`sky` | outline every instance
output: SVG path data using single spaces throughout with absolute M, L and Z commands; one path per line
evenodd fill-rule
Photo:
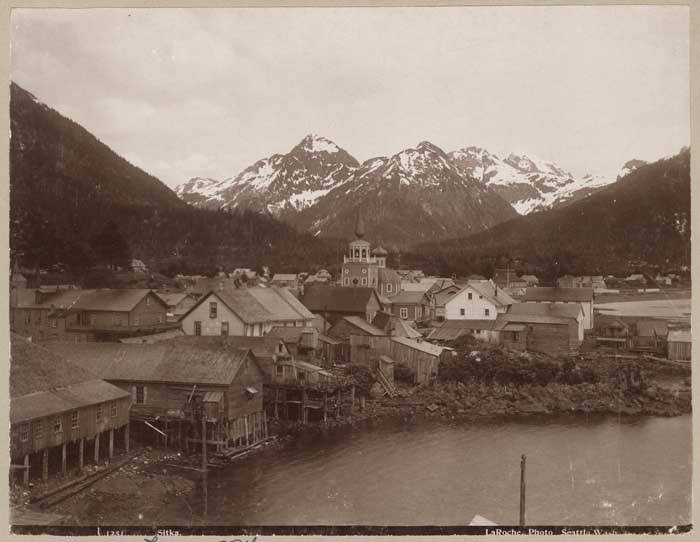
M 690 142 L 689 31 L 687 6 L 550 6 L 536 7 L 156 9 L 13 9 L 11 21 L 11 79 L 48 105 L 82 125 L 123 157 L 173 187 L 193 177 L 228 178 L 269 154 L 286 153 L 308 133 L 323 134 L 361 161 L 377 156 L 390 156 L 427 139 L 447 152 L 475 144 L 503 157 L 514 152 L 549 160 L 579 176 L 588 173 L 613 175 L 631 158 L 653 160 L 675 153 Z

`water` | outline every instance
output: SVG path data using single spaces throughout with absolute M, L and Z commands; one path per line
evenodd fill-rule
M 519 504 L 520 454 L 527 453 L 527 524 L 532 525 L 673 525 L 690 523 L 691 467 L 691 417 L 620 419 L 613 417 L 596 418 L 544 418 L 538 420 L 456 424 L 379 422 L 360 428 L 337 430 L 332 434 L 307 439 L 281 449 L 271 449 L 233 464 L 209 478 L 207 523 L 225 525 L 466 525 L 476 513 L 502 525 L 518 523 Z

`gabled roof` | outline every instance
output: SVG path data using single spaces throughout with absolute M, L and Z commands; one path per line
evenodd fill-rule
M 208 302 L 211 295 L 216 297 L 245 323 L 250 324 L 274 321 L 288 321 L 309 320 L 314 317 L 286 288 L 266 288 L 254 287 L 252 288 L 228 288 L 221 291 L 211 291 L 204 296 L 179 319 L 182 320 L 203 303 Z
M 365 313 L 372 298 L 380 305 L 375 289 L 368 287 L 351 287 L 329 286 L 321 284 L 315 284 L 306 288 L 301 301 L 310 311 L 315 313 L 334 312 L 353 312 Z
M 384 331 L 367 322 L 359 316 L 345 316 L 342 320 L 346 321 L 346 322 L 362 331 L 368 335 L 375 336 L 385 336 L 386 334 Z
M 493 330 L 502 330 L 508 323 L 519 323 L 564 325 L 568 326 L 575 322 L 575 318 L 549 316 L 536 314 L 512 314 L 504 313 L 497 316 Z
M 153 292 L 163 300 L 166 305 L 171 306 L 175 306 L 181 302 L 188 297 L 193 297 L 193 294 L 188 292 Z
M 250 356 L 250 348 L 241 348 L 227 337 L 210 337 L 188 336 L 152 344 L 134 344 L 89 342 L 85 343 L 59 342 L 46 343 L 47 348 L 58 354 L 69 356 L 73 362 L 85 368 L 91 368 L 101 379 L 110 380 L 196 384 L 229 385 L 233 380 L 242 364 Z
M 88 369 L 70 362 L 66 357 L 61 356 L 18 335 L 12 333 L 10 339 L 10 397 L 16 397 L 39 391 L 44 391 L 96 379 L 96 374 Z
M 404 337 L 392 337 L 392 341 L 411 348 L 417 350 L 427 353 L 434 356 L 438 356 L 443 352 L 444 348 L 425 341 L 423 340 L 419 341 L 411 339 Z
M 565 302 L 586 302 L 593 301 L 594 297 L 594 292 L 592 288 L 569 288 L 547 287 L 535 287 L 531 288 L 527 288 L 522 301 L 542 301 Z
M 97 378 L 93 371 L 14 334 L 11 334 L 10 367 L 10 423 L 17 423 L 74 409 L 93 404 L 129 396 L 128 392 L 122 390 Z
M 277 292 L 300 316 L 302 319 L 306 319 L 310 320 L 314 318 L 314 316 L 300 300 L 286 288 L 272 287 L 272 290 Z
M 389 329 L 391 322 L 392 318 L 392 314 L 382 311 L 378 311 L 375 315 L 372 321 L 372 325 L 377 328 L 385 331 Z
M 414 339 L 421 338 L 422 334 L 412 327 L 405 321 L 399 318 L 395 318 L 392 320 L 393 324 L 392 336 L 399 337 L 405 337 Z
M 267 310 L 271 315 L 270 320 L 275 321 L 295 321 L 303 319 L 310 319 L 312 316 L 303 316 L 293 308 L 289 302 L 283 296 L 278 288 L 247 288 L 246 291 L 255 298 L 255 300 Z
M 100 289 L 84 291 L 70 308 L 78 310 L 110 311 L 127 312 L 133 310 L 137 304 L 141 302 L 144 298 L 150 295 L 162 305 L 166 307 L 166 303 L 158 296 L 149 289 Z
M 422 304 L 425 300 L 425 293 L 422 291 L 402 291 L 392 298 L 392 304 Z
M 408 292 L 419 292 L 424 293 L 431 289 L 432 285 L 420 282 L 407 282 L 403 281 L 401 285 L 402 290 Z
M 564 317 L 577 319 L 583 316 L 583 309 L 581 304 L 535 303 L 515 303 L 509 307 L 508 314 L 515 315 L 534 315 L 547 316 Z
M 465 287 L 464 289 L 471 287 L 474 290 L 480 295 L 487 299 L 497 306 L 508 306 L 517 302 L 501 288 L 495 286 L 489 281 L 470 281 Z
M 443 306 L 444 304 L 461 290 L 459 286 L 454 285 L 450 285 L 434 293 L 435 302 L 437 306 Z
M 283 340 L 279 337 L 271 336 L 231 336 L 227 337 L 226 341 L 230 346 L 242 349 L 250 349 L 256 358 L 271 357 L 279 353 L 278 348 L 281 344 L 286 354 L 288 352 Z

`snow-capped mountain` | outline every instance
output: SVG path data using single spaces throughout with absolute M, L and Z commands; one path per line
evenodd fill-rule
M 367 160 L 344 182 L 337 186 L 315 204 L 298 214 L 292 221 L 298 227 L 320 236 L 345 237 L 352 231 L 357 210 L 362 209 L 369 238 L 380 242 L 388 247 L 400 247 L 419 241 L 466 235 L 483 230 L 517 215 L 512 207 L 492 190 L 475 179 L 461 174 L 443 150 L 429 142 L 422 142 L 414 148 L 406 149 L 390 157 L 378 157 Z
M 216 191 L 220 181 L 214 179 L 208 178 L 195 177 L 182 184 L 176 186 L 174 190 L 177 195 L 186 202 L 196 206 L 204 204 Z
M 332 189 L 347 180 L 359 164 L 356 159 L 329 139 L 311 133 L 286 154 L 275 154 L 256 162 L 234 177 L 211 183 L 193 182 L 202 180 L 194 179 L 178 187 L 177 192 L 180 197 L 186 200 L 196 200 L 197 205 L 216 208 L 247 207 L 266 210 L 276 215 L 299 211 L 313 204 Z
M 616 179 L 603 176 L 589 174 L 579 178 L 551 162 L 520 154 L 510 154 L 507 158 L 503 159 L 485 149 L 473 146 L 454 151 L 449 154 L 451 160 L 462 175 L 474 177 L 493 189 L 514 207 L 519 214 L 524 214 L 553 207 L 563 203 L 569 203 L 587 196 Z

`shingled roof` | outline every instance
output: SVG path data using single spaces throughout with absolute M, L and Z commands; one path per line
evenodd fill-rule
M 148 295 L 153 292 L 149 289 L 100 289 L 84 291 L 70 308 L 80 310 L 106 311 L 129 312 Z M 153 298 L 163 305 L 167 307 L 166 303 L 158 296 L 153 293 Z
M 549 316 L 571 318 L 577 319 L 579 316 L 583 316 L 583 309 L 581 305 L 575 303 L 569 304 L 547 303 L 515 303 L 508 309 L 508 314 L 515 315 L 532 315 Z
M 250 349 L 240 347 L 229 337 L 211 337 L 187 336 L 157 343 L 147 344 L 50 342 L 46 343 L 47 348 L 58 354 L 67 356 L 76 364 L 84 368 L 91 368 L 101 379 L 112 380 L 198 384 L 228 385 L 234 378 L 238 370 L 249 354 Z
M 548 287 L 535 287 L 531 288 L 527 288 L 522 301 L 539 301 L 562 302 L 589 302 L 594 300 L 594 292 L 593 288 L 570 288 Z
M 312 312 L 355 312 L 364 313 L 373 296 L 379 304 L 379 302 L 375 289 L 368 287 L 349 287 L 329 286 L 318 284 L 307 287 L 300 301 Z
M 12 333 L 11 337 L 10 390 L 10 420 L 13 424 L 67 411 L 86 406 L 129 396 L 128 393 L 96 377 L 94 372 L 28 340 Z
M 421 291 L 401 291 L 391 299 L 392 304 L 422 304 L 425 300 L 425 292 Z

